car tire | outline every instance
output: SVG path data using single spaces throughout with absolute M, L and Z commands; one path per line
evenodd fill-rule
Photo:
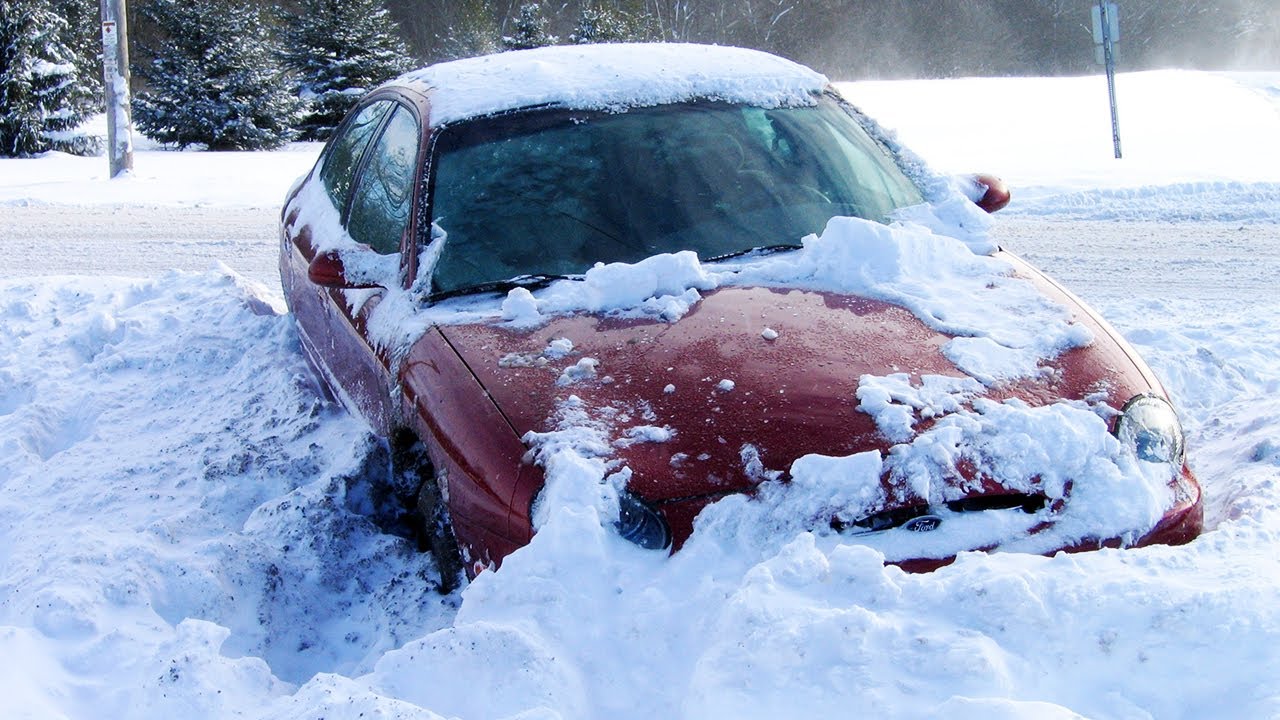
M 463 564 L 459 547 L 450 522 L 441 487 L 444 478 L 439 473 L 432 473 L 431 477 L 423 483 L 419 492 L 417 507 L 421 525 L 420 545 L 424 544 L 435 558 L 440 576 L 438 591 L 442 594 L 450 594 L 461 584 Z
M 413 492 L 411 522 L 420 550 L 431 554 L 435 560 L 439 574 L 437 590 L 442 596 L 453 592 L 461 583 L 463 564 L 458 544 L 453 532 L 442 486 L 445 480 L 443 472 L 437 471 L 426 452 L 426 448 L 412 431 L 401 429 L 392 434 L 392 464 L 393 482 L 403 487 L 407 483 L 417 488 Z

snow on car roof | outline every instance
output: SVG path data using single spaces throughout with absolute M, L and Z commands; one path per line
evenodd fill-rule
M 770 106 L 807 105 L 829 84 L 826 77 L 808 68 L 776 56 L 748 49 L 690 44 L 603 44 L 578 46 L 557 46 L 496 54 L 441 63 L 405 74 L 397 81 L 420 86 L 431 94 L 431 123 L 437 125 L 524 107 L 552 105 L 573 109 L 612 110 L 705 98 Z

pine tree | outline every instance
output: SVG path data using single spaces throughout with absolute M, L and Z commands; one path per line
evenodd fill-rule
M 103 110 L 102 83 L 103 66 L 101 61 L 102 43 L 99 0 L 49 0 L 51 9 L 66 22 L 59 36 L 72 53 L 72 61 L 77 67 L 79 83 L 92 98 L 95 111 Z
M 515 32 L 511 35 L 502 37 L 503 48 L 507 50 L 515 50 L 536 48 L 555 44 L 559 41 L 558 37 L 550 35 L 547 29 L 547 20 L 542 15 L 542 8 L 538 2 L 530 2 L 522 5 L 514 22 Z
M 450 11 L 442 31 L 435 33 L 429 56 L 432 61 L 448 60 L 494 53 L 501 49 L 499 23 L 489 3 L 484 0 L 449 0 Z
M 584 3 L 581 9 L 578 21 L 570 37 L 570 41 L 577 44 L 636 42 L 652 39 L 657 35 L 652 27 L 652 18 L 643 13 L 639 14 L 632 14 L 613 5 Z
M 81 82 L 73 60 L 74 54 L 60 38 L 66 27 L 65 21 L 51 10 L 45 0 L 4 0 L 0 21 L 0 156 L 26 156 L 50 150 L 90 155 L 100 149 L 100 139 L 76 131 L 93 108 L 94 98 Z
M 292 82 L 279 63 L 280 48 L 270 33 L 264 14 L 254 5 L 232 1 L 224 4 L 215 0 L 152 0 L 142 11 L 165 37 L 151 53 L 152 63 L 136 69 L 148 82 L 148 90 L 134 100 L 134 117 L 140 131 L 155 140 L 180 146 L 203 145 L 210 150 L 271 149 L 292 140 L 303 104 L 291 90 Z
M 286 15 L 283 62 L 299 80 L 299 94 L 310 106 L 299 127 L 302 140 L 325 140 L 360 97 L 375 86 L 409 69 L 412 65 L 407 47 L 396 34 L 396 26 L 389 13 L 379 0 L 300 0 L 298 12 Z

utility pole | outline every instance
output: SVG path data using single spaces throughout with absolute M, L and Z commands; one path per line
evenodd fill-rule
M 102 26 L 104 89 L 108 133 L 107 142 L 107 152 L 110 168 L 110 177 L 114 178 L 133 168 L 133 150 L 131 136 L 131 122 L 127 20 L 126 0 L 100 0 Z
M 1096 56 L 1097 62 L 1105 65 L 1110 103 L 1114 152 L 1115 158 L 1121 159 L 1121 150 L 1115 88 L 1115 73 L 1116 51 L 1114 44 L 1120 40 L 1118 10 L 1117 3 L 1104 0 L 1099 0 L 1091 12 Z

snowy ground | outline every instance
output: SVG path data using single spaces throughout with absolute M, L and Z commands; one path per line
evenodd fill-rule
M 1163 72 L 1121 75 L 1118 87 L 1126 159 L 1113 160 L 1102 78 L 975 80 L 849 84 L 846 93 L 942 170 L 1001 173 L 1016 192 L 996 231 L 999 241 L 1043 267 L 1101 310 L 1151 362 L 1184 413 L 1193 465 L 1206 487 L 1210 531 L 1189 546 L 1054 557 L 976 554 L 929 575 L 903 575 L 869 549 L 794 536 L 764 556 L 706 541 L 666 560 L 610 540 L 589 523 L 557 525 L 495 572 L 448 598 L 434 594 L 432 564 L 370 521 L 370 478 L 384 459 L 358 424 L 316 395 L 274 286 L 275 214 L 285 187 L 314 158 L 315 146 L 259 155 L 142 152 L 132 179 L 106 182 L 105 160 L 56 157 L 0 163 L 0 444 L 0 716 L 22 718 L 812 717 L 817 715 L 988 718 L 1261 718 L 1280 716 L 1280 404 L 1280 301 L 1271 290 L 1280 271 L 1280 76 Z

